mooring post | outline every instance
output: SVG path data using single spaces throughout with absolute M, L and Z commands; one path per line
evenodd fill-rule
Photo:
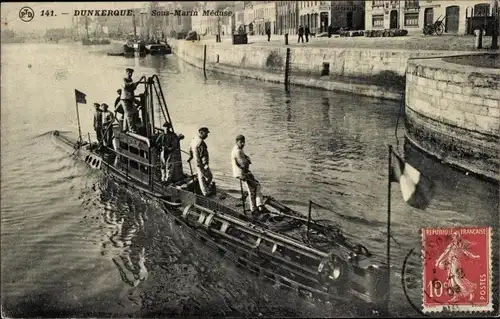
M 285 85 L 285 89 L 288 93 L 289 89 L 289 82 L 291 57 L 291 49 L 289 48 L 288 47 L 286 53 L 285 72 L 285 80 L 284 78 Z
M 203 70 L 205 79 L 207 78 L 206 73 L 206 61 L 207 51 L 207 47 L 208 46 L 204 45 L 204 53 L 203 66 Z

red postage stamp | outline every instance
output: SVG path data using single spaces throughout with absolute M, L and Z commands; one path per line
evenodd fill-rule
M 455 227 L 453 228 L 422 228 L 423 293 L 423 312 L 483 311 L 493 311 L 492 301 L 491 252 L 491 227 Z

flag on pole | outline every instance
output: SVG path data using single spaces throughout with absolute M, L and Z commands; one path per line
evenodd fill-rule
M 87 103 L 86 98 L 86 94 L 75 89 L 75 93 L 76 103 L 86 104 Z
M 404 160 L 394 151 L 391 153 L 395 156 L 395 160 L 392 165 L 390 181 L 393 182 L 399 183 L 404 201 L 411 206 L 423 210 L 427 208 L 434 192 L 434 183 L 428 178 L 422 175 L 419 171 L 409 164 L 404 162 Z

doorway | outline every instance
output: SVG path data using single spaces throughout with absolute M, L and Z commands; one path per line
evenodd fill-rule
M 426 25 L 430 25 L 434 23 L 434 15 L 433 8 L 426 8 L 424 12 L 424 26 Z
M 396 10 L 391 10 L 390 15 L 390 29 L 397 29 L 398 27 L 398 11 Z
M 321 32 L 327 32 L 327 31 L 329 24 L 329 19 L 328 17 L 329 13 L 327 12 L 321 12 L 320 15 L 320 28 Z
M 353 13 L 354 12 L 350 11 L 346 13 L 346 26 L 348 29 L 349 30 L 353 30 Z
M 459 28 L 459 6 L 450 6 L 446 8 L 445 28 L 445 32 L 450 33 L 457 33 Z

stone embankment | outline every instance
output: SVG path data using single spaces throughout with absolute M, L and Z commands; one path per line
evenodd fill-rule
M 290 62 L 289 83 L 308 87 L 349 92 L 361 95 L 394 100 L 400 100 L 403 94 L 405 85 L 405 75 L 408 59 L 416 57 L 450 55 L 464 53 L 463 51 L 417 51 L 401 50 L 365 49 L 321 47 L 291 47 L 290 52 Z M 203 68 L 204 62 L 204 51 L 206 46 L 206 59 L 205 64 L 206 70 L 278 83 L 284 83 L 287 57 L 287 47 L 280 43 L 261 45 L 257 43 L 246 45 L 232 45 L 228 43 L 218 43 L 204 44 L 194 41 L 172 40 L 168 42 L 173 48 L 175 54 L 184 61 L 199 68 Z
M 406 136 L 411 143 L 441 160 L 494 180 L 500 180 L 500 146 L 500 54 L 477 54 L 458 57 L 418 59 L 409 60 L 406 77 Z
M 301 47 L 294 46 L 289 48 L 278 43 L 262 45 L 256 43 L 247 45 L 233 45 L 229 43 L 205 44 L 187 41 L 171 41 L 174 52 L 182 60 L 196 67 L 216 72 L 280 83 L 284 83 L 287 57 L 287 49 L 289 49 L 289 83 L 316 88 L 349 92 L 356 94 L 399 101 L 405 94 L 406 128 L 406 138 L 417 147 L 445 162 L 498 181 L 500 160 L 499 152 L 500 110 L 500 63 L 498 54 L 481 54 L 464 51 L 446 51 Z

